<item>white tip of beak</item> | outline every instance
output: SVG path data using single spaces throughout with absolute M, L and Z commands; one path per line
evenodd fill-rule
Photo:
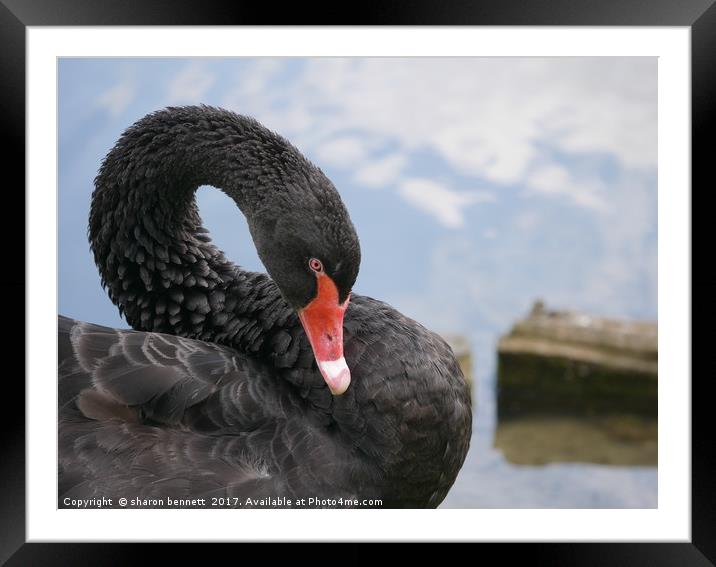
M 320 371 L 323 376 L 325 381 L 333 395 L 341 395 L 346 391 L 350 384 L 351 377 L 350 372 L 344 357 L 331 361 L 317 361 Z

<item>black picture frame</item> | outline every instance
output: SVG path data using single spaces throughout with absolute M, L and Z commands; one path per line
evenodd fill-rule
M 10 228 L 14 221 L 24 224 L 25 82 L 25 35 L 27 26 L 90 25 L 319 25 L 543 25 L 592 26 L 685 26 L 691 29 L 692 66 L 692 213 L 708 214 L 708 207 L 693 207 L 696 194 L 705 195 L 714 150 L 713 133 L 716 129 L 716 0 L 601 0 L 492 0 L 483 2 L 414 0 L 410 2 L 365 1 L 349 12 L 316 4 L 287 3 L 279 9 L 267 3 L 168 0 L 111 2 L 98 0 L 0 0 L 0 91 L 4 172 L 13 176 L 3 184 L 5 234 L 24 235 L 24 225 Z M 14 566 L 135 564 L 146 555 L 140 544 L 25 543 L 25 391 L 16 366 L 25 366 L 19 354 L 25 331 L 24 306 L 19 297 L 25 297 L 25 248 L 17 243 L 3 247 L 0 306 L 4 363 L 15 371 L 3 375 L 0 471 L 0 564 Z M 502 562 L 526 560 L 531 564 L 568 565 L 660 565 L 704 566 L 716 563 L 716 482 L 712 481 L 716 462 L 715 444 L 711 439 L 712 421 L 707 385 L 711 377 L 707 373 L 692 380 L 692 538 L 690 543 L 598 543 L 490 544 Z M 708 262 L 695 264 L 696 251 L 711 245 L 703 224 L 699 235 L 692 218 L 692 302 L 698 297 L 697 319 L 712 320 L 716 314 L 716 278 L 707 273 Z M 353 543 L 354 551 L 339 550 L 335 561 L 363 562 L 375 553 Z M 295 551 L 274 547 L 271 558 L 295 560 Z M 706 346 L 709 333 L 692 333 L 692 345 Z M 162 546 L 163 561 L 188 550 Z

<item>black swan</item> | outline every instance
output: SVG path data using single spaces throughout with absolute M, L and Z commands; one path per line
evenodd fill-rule
M 137 507 L 159 505 L 248 507 L 274 504 L 284 507 L 437 507 L 448 493 L 462 465 L 470 442 L 472 417 L 468 387 L 451 349 L 441 338 L 382 302 L 350 292 L 359 270 L 360 250 L 354 227 L 333 183 L 292 145 L 251 118 L 208 106 L 172 107 L 148 115 L 127 129 L 106 157 L 95 180 L 89 223 L 90 246 L 108 294 L 134 330 L 117 330 L 59 317 L 59 507 L 71 507 L 103 498 L 113 508 L 121 497 Z M 217 186 L 233 199 L 246 217 L 258 253 L 269 274 L 246 272 L 229 261 L 210 241 L 196 208 L 194 192 L 201 185 Z

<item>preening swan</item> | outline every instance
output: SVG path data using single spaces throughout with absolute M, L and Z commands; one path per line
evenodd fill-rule
M 300 498 L 343 499 L 350 502 L 377 501 L 381 507 L 436 507 L 443 500 L 462 466 L 470 441 L 472 419 L 468 388 L 452 351 L 440 337 L 380 301 L 352 293 L 360 265 L 360 243 L 345 206 L 330 180 L 289 143 L 254 120 L 216 107 L 173 107 L 147 115 L 127 130 L 105 158 L 95 182 L 89 222 L 90 245 L 107 293 L 134 330 L 117 330 L 59 317 L 59 506 L 78 498 L 195 499 L 227 497 L 236 507 L 248 507 L 264 498 L 286 506 L 302 506 Z M 209 184 L 225 192 L 245 214 L 255 246 L 268 274 L 247 272 L 230 262 L 210 241 L 195 204 L 195 189 Z

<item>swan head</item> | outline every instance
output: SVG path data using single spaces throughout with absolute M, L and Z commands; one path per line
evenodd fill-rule
M 313 206 L 303 201 L 277 215 L 273 210 L 253 216 L 249 224 L 259 256 L 287 302 L 294 308 L 309 340 L 319 371 L 333 395 L 342 395 L 348 388 L 352 377 L 343 353 L 343 320 L 350 301 L 350 294 L 358 274 L 360 262 L 360 248 L 355 229 L 341 200 L 331 184 Z

